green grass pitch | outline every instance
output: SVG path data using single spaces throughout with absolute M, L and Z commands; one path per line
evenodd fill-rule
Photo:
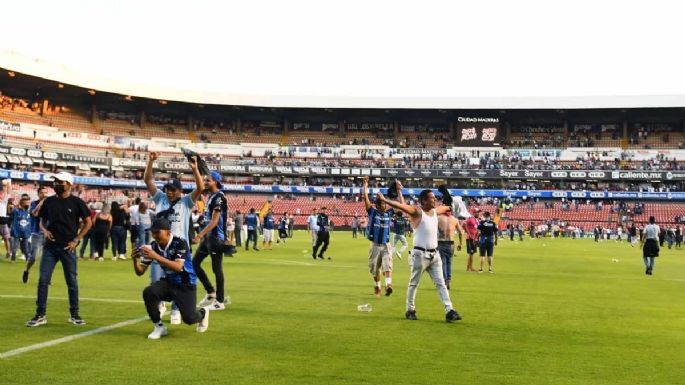
M 208 332 L 197 334 L 193 325 L 169 326 L 169 335 L 155 342 L 145 339 L 153 327 L 148 320 L 60 344 L 0 359 L 0 384 L 12 384 L 394 384 L 684 384 L 685 340 L 685 251 L 663 249 L 652 276 L 645 276 L 639 248 L 612 241 L 553 239 L 516 241 L 501 240 L 495 252 L 495 274 L 466 273 L 464 250 L 455 255 L 452 300 L 464 319 L 451 325 L 445 322 L 441 303 L 427 273 L 423 276 L 417 297 L 418 322 L 403 319 L 408 272 L 407 257 L 395 261 L 394 295 L 376 298 L 367 268 L 368 241 L 351 239 L 350 232 L 333 233 L 329 253 L 333 260 L 312 261 L 308 235 L 301 230 L 286 246 L 274 246 L 274 251 L 244 251 L 224 260 L 227 293 L 234 303 L 225 311 L 211 313 Z M 140 295 L 149 278 L 135 276 L 130 261 L 103 262 L 81 261 L 78 266 L 82 317 L 89 323 L 82 328 L 69 324 L 66 285 L 58 264 L 50 288 L 46 326 L 31 329 L 24 326 L 34 313 L 38 267 L 33 269 L 29 284 L 21 284 L 22 263 L 0 262 L 0 353 L 146 316 Z M 374 309 L 370 313 L 357 312 L 357 306 L 368 302 Z M 204 266 L 212 279 L 209 259 Z M 199 286 L 198 298 L 206 293 Z

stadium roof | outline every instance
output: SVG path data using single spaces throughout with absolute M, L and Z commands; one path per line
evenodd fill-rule
M 103 8 L 84 1 L 46 2 L 11 2 L 3 7 L 3 29 L 17 37 L 0 41 L 0 67 L 19 72 L 100 91 L 148 98 L 206 104 L 278 107 L 354 108 L 430 108 L 463 109 L 685 107 L 685 89 L 680 25 L 683 5 L 676 2 L 616 3 L 583 0 L 560 4 L 534 0 L 515 2 L 438 2 L 364 1 L 322 2 L 317 1 L 184 3 L 124 0 Z

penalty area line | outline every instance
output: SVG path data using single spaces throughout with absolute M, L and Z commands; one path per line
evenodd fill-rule
M 40 343 L 27 346 L 1 353 L 0 354 L 0 359 L 5 359 L 10 357 L 45 348 L 72 341 L 97 334 L 106 332 L 115 329 L 120 328 L 141 322 L 149 319 L 148 316 L 145 316 L 98 328 L 68 336 Z

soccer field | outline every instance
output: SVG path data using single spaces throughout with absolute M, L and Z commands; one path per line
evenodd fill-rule
M 5 384 L 364 384 L 684 384 L 683 365 L 685 354 L 685 251 L 663 249 L 652 276 L 645 276 L 640 250 L 624 243 L 558 239 L 502 241 L 496 249 L 495 274 L 466 273 L 464 250 L 455 255 L 451 298 L 464 320 L 450 324 L 445 322 L 442 306 L 428 275 L 424 273 L 417 297 L 418 322 L 403 319 L 408 272 L 407 257 L 395 261 L 394 292 L 390 297 L 373 297 L 372 281 L 367 269 L 367 240 L 352 240 L 349 232 L 332 233 L 330 260 L 312 261 L 308 235 L 300 230 L 286 246 L 274 246 L 274 251 L 244 251 L 224 260 L 227 290 L 233 304 L 225 311 L 211 313 L 208 332 L 197 334 L 194 326 L 170 325 L 168 336 L 154 342 L 145 338 L 153 327 L 147 318 L 140 294 L 149 278 L 135 276 L 130 261 L 79 262 L 81 314 L 88 324 L 82 327 L 69 324 L 66 285 L 59 264 L 53 276 L 47 311 L 48 324 L 34 329 L 24 326 L 35 312 L 37 265 L 27 285 L 21 283 L 22 263 L 0 262 L 1 343 L 0 383 Z M 80 336 L 51 346 L 36 345 L 75 335 Z M 357 312 L 357 305 L 368 303 L 374 308 L 372 312 Z M 92 330 L 102 331 L 88 336 L 80 333 Z M 210 262 L 204 266 L 212 279 Z M 206 293 L 198 287 L 199 299 Z

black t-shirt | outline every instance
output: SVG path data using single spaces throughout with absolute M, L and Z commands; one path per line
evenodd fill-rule
M 80 219 L 84 220 L 90 216 L 90 211 L 82 199 L 75 196 L 70 196 L 64 199 L 52 195 L 45 200 L 40 210 L 39 215 L 47 229 L 51 232 L 54 237 L 55 241 L 46 240 L 46 246 L 51 246 L 66 247 L 68 243 L 75 239 L 78 234 Z
M 481 237 L 485 237 L 492 238 L 494 235 L 496 231 L 497 227 L 495 223 L 491 220 L 490 219 L 486 219 L 481 221 L 478 227 L 478 229 L 481 233 Z
M 127 216 L 126 212 L 122 209 L 117 209 L 119 210 L 113 210 L 111 211 L 112 221 L 112 226 L 120 226 L 124 227 L 126 223 L 126 216 Z
M 328 233 L 331 225 L 330 221 L 327 215 L 328 214 L 318 214 L 317 219 L 318 233 L 322 234 L 324 233 Z

